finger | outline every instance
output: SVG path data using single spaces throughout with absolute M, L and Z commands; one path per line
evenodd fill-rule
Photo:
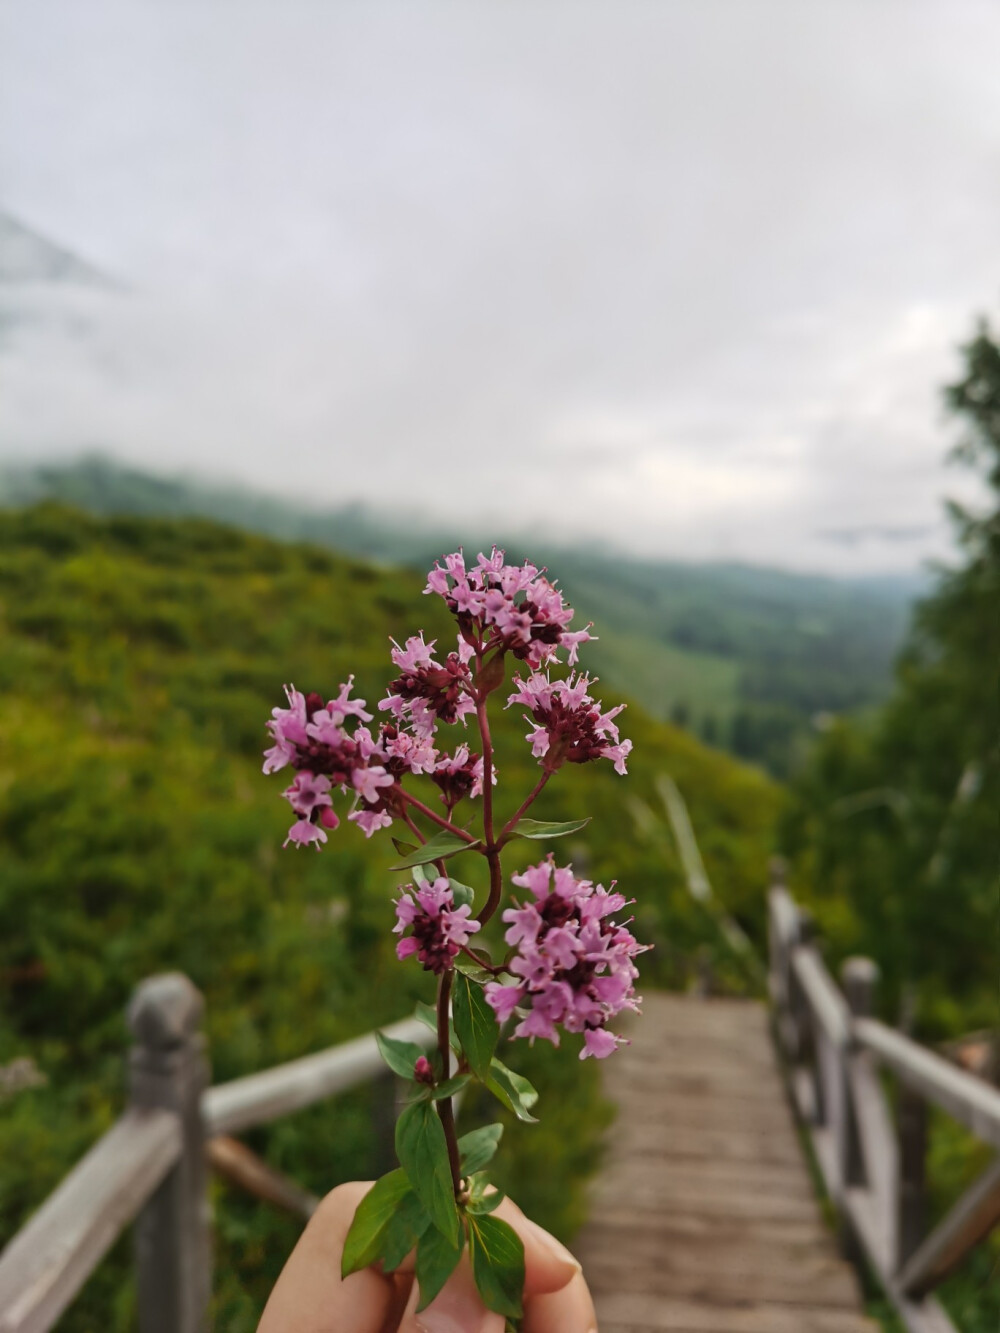
M 393 1288 L 381 1333 L 397 1333 L 409 1301 L 410 1296 L 415 1284 L 413 1276 L 406 1274 L 393 1274 L 391 1279 Z
M 521 1238 L 525 1249 L 525 1280 L 524 1293 L 526 1297 L 559 1291 L 581 1273 L 581 1266 L 570 1251 L 545 1230 L 528 1218 L 512 1200 L 504 1199 L 494 1214 L 510 1224 Z
M 525 1254 L 525 1296 L 558 1291 L 582 1271 L 580 1264 L 566 1248 L 546 1231 L 533 1222 L 509 1199 L 504 1199 L 493 1214 L 511 1225 L 523 1241 Z M 413 1273 L 415 1265 L 415 1252 L 411 1252 L 396 1271 L 400 1273 Z
M 477 1291 L 467 1251 L 458 1266 L 436 1298 L 423 1311 L 417 1312 L 416 1307 L 419 1302 L 419 1289 L 415 1282 L 405 1313 L 399 1326 L 399 1333 L 504 1333 L 505 1321 L 503 1316 L 488 1310 L 484 1305 Z
M 257 1333 L 344 1333 L 383 1333 L 396 1289 L 392 1281 L 369 1267 L 342 1280 L 340 1270 L 344 1242 L 358 1205 L 373 1182 L 354 1182 L 336 1187 L 321 1203 L 287 1261 L 267 1303 Z
M 523 1333 L 597 1333 L 597 1321 L 591 1296 L 582 1272 L 578 1272 L 569 1284 L 556 1293 L 541 1294 L 526 1300 Z

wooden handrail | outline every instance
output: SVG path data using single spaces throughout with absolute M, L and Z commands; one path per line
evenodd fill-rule
M 180 1157 L 182 1142 L 180 1117 L 166 1110 L 129 1109 L 78 1163 L 0 1255 L 0 1333 L 42 1333 L 51 1328 L 126 1225 L 130 1223 Z
M 201 996 L 185 976 L 171 974 L 149 979 L 138 988 L 128 1010 L 135 1041 L 130 1057 L 131 1105 L 61 1183 L 0 1254 L 0 1333 L 48 1333 L 127 1224 L 136 1221 L 140 1333 L 202 1333 L 207 1326 L 211 1251 L 205 1171 L 206 1156 L 229 1179 L 305 1217 L 317 1200 L 224 1135 L 266 1122 L 364 1084 L 374 1083 L 380 1099 L 395 1100 L 395 1082 L 380 1058 L 374 1033 L 212 1088 L 205 1088 L 208 1072 L 200 1028 L 204 1011 Z M 404 1019 L 384 1029 L 388 1035 L 428 1048 L 435 1035 L 416 1019 Z M 391 1135 L 393 1115 L 373 1107 L 375 1118 Z
M 270 1121 L 365 1083 L 383 1073 L 384 1067 L 373 1032 L 334 1047 L 208 1089 L 202 1100 L 202 1112 L 208 1135 L 229 1134 Z M 435 1036 L 417 1019 L 406 1019 L 384 1028 L 386 1035 L 428 1048 Z
M 844 996 L 808 939 L 807 921 L 782 883 L 777 882 L 769 893 L 770 992 L 775 1009 L 775 1030 L 787 1061 L 794 1101 L 804 1121 L 830 1196 L 844 1219 L 849 1253 L 860 1249 L 875 1272 L 909 1333 L 956 1333 L 954 1324 L 931 1292 L 1000 1221 L 1000 1158 L 995 1161 L 929 1235 L 924 1235 L 923 1184 L 927 1103 L 940 1107 L 986 1143 L 1000 1148 L 1000 1091 L 871 1016 L 878 967 L 869 960 L 853 959 L 844 964 Z M 896 1127 L 877 1070 L 879 1066 L 895 1075 L 900 1086 Z
M 873 1019 L 859 1019 L 854 1026 L 855 1039 L 859 1046 L 869 1050 L 905 1084 L 927 1100 L 943 1109 L 987 1143 L 1000 1149 L 1000 1091 L 956 1066 L 902 1034 Z

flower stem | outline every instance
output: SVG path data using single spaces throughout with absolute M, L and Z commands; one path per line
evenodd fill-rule
M 500 903 L 503 887 L 500 851 L 494 839 L 492 778 L 493 774 L 493 751 L 490 731 L 486 695 L 479 695 L 476 704 L 476 712 L 482 746 L 483 764 L 483 818 L 485 853 L 489 865 L 490 889 L 487 901 L 476 917 L 484 925 L 495 913 Z
M 437 1003 L 437 1034 L 443 1081 L 449 1079 L 450 1071 L 449 1003 L 453 977 L 451 971 L 447 970 L 440 975 Z M 445 1135 L 454 1190 L 456 1198 L 460 1195 L 462 1187 L 460 1161 L 452 1102 L 451 1097 L 444 1097 L 437 1102 L 438 1113 Z
M 506 824 L 501 832 L 499 841 L 502 843 L 514 830 L 518 822 L 540 793 L 552 775 L 551 771 L 544 771 L 534 788 L 516 812 Z
M 411 805 L 422 814 L 447 831 L 459 838 L 471 844 L 479 841 L 474 836 L 440 816 L 412 794 L 400 787 L 399 792 L 405 802 Z

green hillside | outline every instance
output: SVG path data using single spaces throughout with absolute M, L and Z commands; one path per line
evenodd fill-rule
M 289 818 L 275 781 L 260 774 L 263 725 L 286 680 L 330 694 L 353 670 L 361 696 L 377 701 L 391 673 L 386 639 L 423 627 L 430 635 L 448 632 L 443 605 L 420 595 L 423 579 L 302 544 L 286 544 L 199 519 L 97 518 L 54 504 L 0 514 L 0 1066 L 30 1056 L 47 1081 L 0 1101 L 0 1245 L 122 1107 L 123 1008 L 134 985 L 149 972 L 179 967 L 206 993 L 213 1075 L 218 1082 L 349 1037 L 403 1014 L 428 993 L 425 974 L 396 962 L 391 945 L 392 845 L 344 825 L 322 855 L 280 851 Z M 605 765 L 574 768 L 539 801 L 538 818 L 597 817 L 569 849 L 576 865 L 636 896 L 639 935 L 658 947 L 643 959 L 646 984 L 686 985 L 699 948 L 734 988 L 740 973 L 688 899 L 669 840 L 648 826 L 659 772 L 670 771 L 687 798 L 713 883 L 725 904 L 761 939 L 765 866 L 783 797 L 772 781 L 634 708 L 622 730 L 636 742 L 627 780 Z M 510 1136 L 511 1189 L 538 1219 L 566 1237 L 581 1220 L 582 1186 L 608 1113 L 598 1098 L 593 1063 L 516 1044 L 507 1057 L 542 1088 L 541 1125 Z M 217 1327 L 249 1331 L 298 1229 L 273 1210 L 220 1188 L 217 1195 L 218 1263 Z M 317 1192 L 373 1169 L 367 1093 L 308 1111 L 246 1136 L 268 1159 Z M 134 1327 L 124 1243 L 59 1327 L 77 1333 Z M 497 736 L 500 812 L 513 810 L 536 772 L 516 716 Z
M 658 720 L 676 719 L 708 741 L 784 776 L 797 765 L 817 713 L 840 713 L 873 705 L 885 697 L 911 603 L 922 581 L 914 578 L 835 580 L 747 566 L 633 559 L 607 550 L 534 544 L 528 551 L 516 533 L 485 533 L 465 523 L 415 525 L 412 516 L 372 511 L 359 506 L 313 509 L 234 487 L 211 487 L 195 481 L 159 477 L 94 456 L 66 464 L 6 469 L 0 476 L 0 500 L 14 505 L 55 498 L 95 513 L 210 517 L 285 539 L 304 539 L 385 563 L 423 570 L 436 555 L 463 542 L 474 551 L 497 540 L 518 558 L 527 555 L 550 564 L 584 619 L 593 619 L 602 642 L 594 648 L 594 666 L 611 685 L 635 698 Z

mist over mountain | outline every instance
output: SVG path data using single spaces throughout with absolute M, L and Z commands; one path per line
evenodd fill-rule
M 191 477 L 168 477 L 120 465 L 107 457 L 91 456 L 63 464 L 7 467 L 0 472 L 0 502 L 9 507 L 56 500 L 101 515 L 202 516 L 289 541 L 308 541 L 387 564 L 425 570 L 444 552 L 461 545 L 473 552 L 498 542 L 514 557 L 545 561 L 584 621 L 593 621 L 598 640 L 589 654 L 594 670 L 661 719 L 672 719 L 705 739 L 784 775 L 794 766 L 810 733 L 835 713 L 863 709 L 879 701 L 888 690 L 891 667 L 922 579 L 910 575 L 835 579 L 738 564 L 640 560 L 606 548 L 562 545 L 515 532 L 485 532 L 461 523 L 420 525 L 396 513 L 356 504 L 333 508 L 300 506 L 234 485 L 210 484 Z

